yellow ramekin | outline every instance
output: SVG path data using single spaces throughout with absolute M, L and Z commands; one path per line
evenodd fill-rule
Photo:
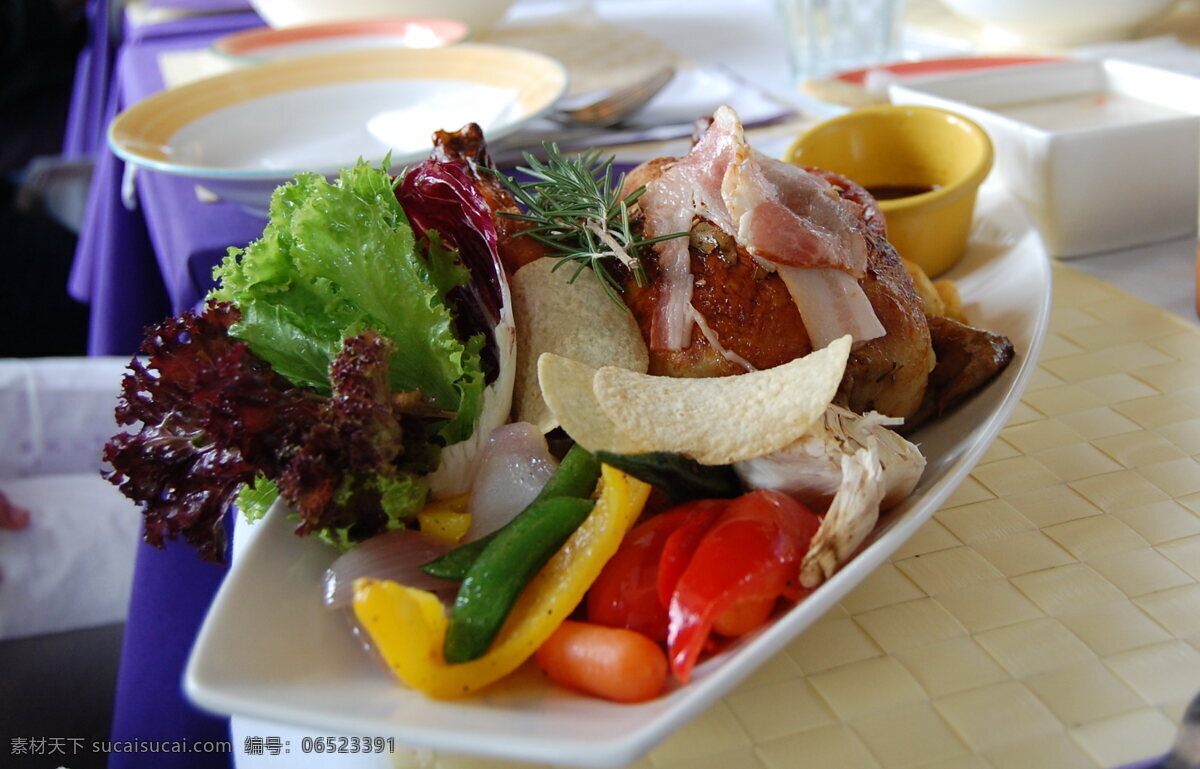
M 821 168 L 840 174 L 869 189 L 884 186 L 897 186 L 933 189 L 906 197 L 878 201 L 888 226 L 888 239 L 902 256 L 918 264 L 933 278 L 951 268 L 964 254 L 971 226 L 978 189 L 993 165 L 992 143 L 984 130 L 971 120 L 952 112 L 924 106 L 883 105 L 856 110 L 817 124 L 794 140 L 784 157 L 788 162 Z

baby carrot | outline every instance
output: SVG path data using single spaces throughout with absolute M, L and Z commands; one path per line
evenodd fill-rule
M 614 701 L 629 703 L 651 699 L 660 693 L 665 683 L 668 667 L 665 654 L 659 645 L 640 633 L 627 629 L 603 626 L 591 623 L 567 620 L 544 642 L 535 654 L 536 663 L 555 683 Z

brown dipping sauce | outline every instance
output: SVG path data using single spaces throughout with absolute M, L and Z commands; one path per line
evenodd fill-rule
M 880 185 L 867 187 L 868 192 L 877 200 L 893 200 L 930 192 L 938 188 L 938 186 L 887 185 Z

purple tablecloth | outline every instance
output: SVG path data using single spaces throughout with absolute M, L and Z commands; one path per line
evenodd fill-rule
M 89 355 L 133 355 L 147 325 L 197 305 L 212 284 L 211 271 L 230 245 L 242 246 L 260 234 L 265 222 L 228 203 L 200 203 L 191 182 L 155 172 L 139 171 L 135 178 L 138 207 L 130 211 L 122 202 L 121 189 L 126 167 L 105 145 L 97 150 L 97 165 L 68 288 L 71 295 L 90 306 Z M 133 104 L 163 89 L 164 85 L 158 64 L 158 55 L 171 50 L 203 49 L 226 32 L 262 24 L 253 13 L 207 14 L 127 31 L 127 38 L 117 54 L 110 97 L 98 122 L 106 126 L 121 107 Z M 73 115 L 71 119 L 78 126 L 98 121 Z M 79 98 L 80 109 L 95 109 L 95 103 Z M 91 84 L 92 78 L 77 77 L 77 83 Z
M 67 123 L 64 132 L 63 155 L 74 158 L 94 156 L 102 147 L 106 113 L 111 82 L 114 51 L 108 16 L 108 3 L 103 0 L 87 0 L 86 15 L 89 25 L 89 40 L 80 53 L 77 63 Z
M 101 133 L 120 107 L 137 102 L 164 87 L 157 63 L 159 53 L 176 48 L 202 48 L 225 32 L 263 23 L 250 13 L 214 14 L 126 30 L 111 69 L 106 4 L 98 0 L 90 6 L 95 31 L 90 51 L 81 56 L 67 145 L 79 154 L 95 154 L 97 165 L 69 287 L 73 295 L 91 306 L 90 354 L 134 354 L 146 325 L 198 304 L 211 283 L 211 269 L 231 244 L 244 244 L 261 232 L 264 223 L 229 205 L 199 203 L 190 184 L 147 172 L 136 177 L 139 205 L 131 211 L 122 202 L 121 191 L 125 165 L 108 150 Z M 199 560 L 193 549 L 176 543 L 162 552 L 145 545 L 138 550 L 115 699 L 112 735 L 113 742 L 228 741 L 228 720 L 200 712 L 182 696 L 182 672 L 197 631 L 226 570 Z M 202 753 L 113 753 L 110 769 L 211 769 L 231 765 L 231 756 Z M 188 0 L 192 3 L 229 5 L 236 0 Z
M 126 622 L 115 700 L 111 738 L 114 743 L 168 743 L 227 742 L 230 738 L 228 719 L 213 717 L 194 708 L 182 695 L 182 674 L 193 640 L 227 569 L 200 560 L 193 548 L 177 542 L 161 552 L 145 544 L 139 548 L 134 572 L 129 614 Z M 111 754 L 108 769 L 218 769 L 232 766 L 232 754 L 196 752 L 132 752 Z

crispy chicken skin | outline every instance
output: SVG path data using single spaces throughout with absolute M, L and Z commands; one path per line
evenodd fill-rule
M 852 352 L 835 402 L 857 413 L 874 410 L 886 415 L 910 420 L 923 400 L 930 372 L 936 363 L 926 319 L 911 279 L 892 246 L 884 239 L 868 237 L 868 269 L 860 283 L 881 323 L 887 331 L 885 335 L 867 342 Z
M 692 229 L 689 250 L 694 283 L 692 305 L 705 319 L 715 336 L 726 349 L 743 358 L 756 369 L 770 368 L 787 362 L 812 350 L 809 338 L 787 288 L 779 277 L 762 269 L 742 250 L 735 245 L 731 236 L 707 222 L 697 222 Z M 704 377 L 740 374 L 748 370 L 712 347 L 697 327 L 692 328 L 691 344 L 680 350 L 651 350 L 649 373 L 681 377 Z M 660 295 L 656 262 L 649 260 L 647 267 L 648 286 L 640 287 L 631 278 L 625 281 L 625 300 L 646 337 Z
M 492 218 L 496 228 L 501 260 L 508 274 L 512 274 L 523 265 L 545 256 L 545 250 L 541 243 L 529 237 L 519 237 L 522 232 L 530 227 L 530 223 L 504 215 L 521 212 L 517 203 L 496 177 L 486 171 L 479 173 L 478 168 L 495 169 L 488 151 L 482 129 L 477 124 L 471 123 L 459 131 L 453 132 L 438 130 L 433 135 L 433 158 L 440 161 L 465 160 L 475 169 L 476 185 L 493 214 Z
M 919 410 L 905 426 L 906 430 L 912 429 L 929 418 L 935 418 L 951 410 L 975 390 L 995 377 L 1010 363 L 1014 356 L 1014 349 L 1010 340 L 1003 336 L 966 325 L 950 318 L 934 316 L 927 318 L 937 363 L 930 375 L 925 397 Z

